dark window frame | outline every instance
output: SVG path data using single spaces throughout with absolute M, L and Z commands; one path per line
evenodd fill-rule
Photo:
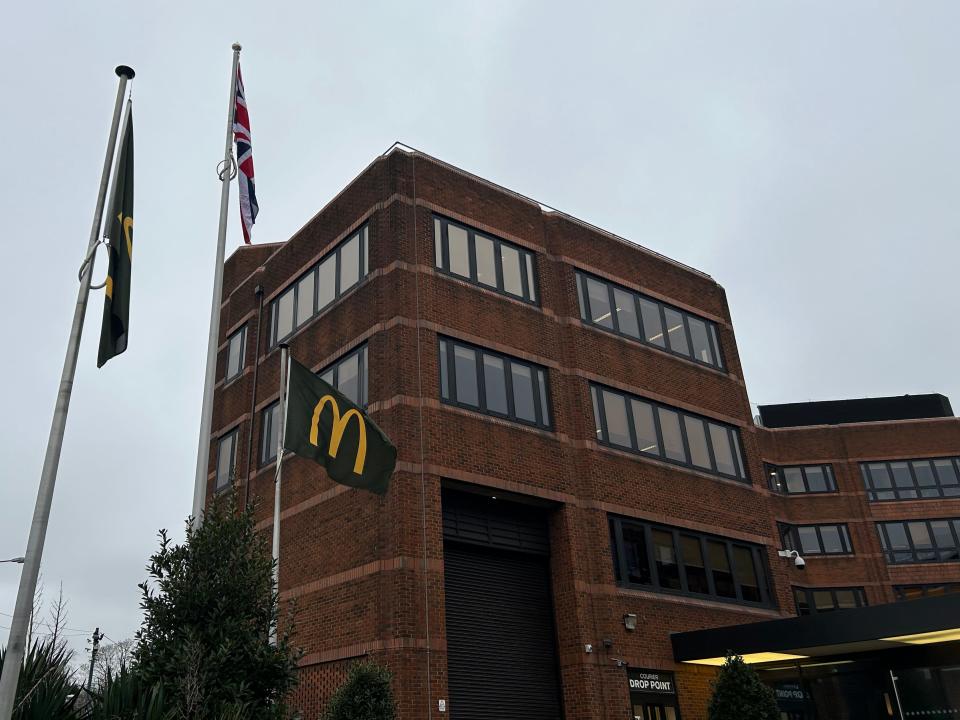
M 910 500 L 923 500 L 960 497 L 960 484 L 944 483 L 936 466 L 935 461 L 947 461 L 952 465 L 955 475 L 960 478 L 960 456 L 945 456 L 887 460 L 860 461 L 861 474 L 869 502 L 892 502 Z M 892 463 L 906 463 L 913 484 L 909 487 L 899 487 L 894 480 Z M 876 487 L 870 465 L 886 465 L 886 471 L 891 479 L 890 488 Z M 931 473 L 935 480 L 934 485 L 921 485 L 913 464 L 922 462 L 929 463 Z M 924 490 L 937 490 L 937 495 L 923 495 Z M 946 493 L 944 488 L 956 488 L 956 493 Z M 916 493 L 916 497 L 901 497 L 910 492 Z M 879 497 L 890 493 L 894 497 Z
M 275 348 L 279 342 L 292 338 L 302 328 L 339 301 L 345 293 L 360 285 L 369 274 L 369 223 L 365 223 L 347 236 L 308 269 L 299 275 L 271 300 L 269 311 L 270 322 L 269 333 L 269 349 Z M 356 237 L 358 241 L 358 281 L 345 288 L 341 288 L 341 250 Z M 334 259 L 334 298 L 319 308 L 319 267 L 333 255 Z M 297 316 L 299 302 L 300 282 L 311 273 L 314 277 L 313 288 L 312 310 L 309 317 L 299 320 Z M 291 332 L 281 337 L 277 337 L 277 325 L 280 301 L 289 293 L 293 294 L 292 305 L 293 311 Z
M 842 556 L 855 554 L 847 523 L 826 523 L 797 525 L 793 524 L 780 523 L 780 533 L 782 542 L 785 548 L 797 551 L 803 557 Z M 823 527 L 835 527 L 840 529 L 839 533 L 843 547 L 840 552 L 826 552 L 822 534 Z M 814 528 L 816 534 L 819 550 L 815 551 L 804 550 L 799 535 L 799 528 Z
M 272 433 L 272 427 L 273 419 L 272 414 L 274 410 L 278 409 L 279 404 L 279 400 L 276 400 L 261 411 L 260 455 L 260 466 L 263 467 L 275 461 L 277 456 L 276 447 L 275 443 L 270 443 L 270 447 L 266 447 Z
M 765 466 L 770 490 L 776 493 L 789 496 L 796 495 L 821 495 L 839 493 L 834 472 L 831 464 L 777 465 L 766 462 Z M 811 490 L 806 470 L 808 468 L 820 468 L 827 480 L 828 490 Z M 792 492 L 788 489 L 785 477 L 785 470 L 800 469 L 804 487 L 803 492 Z
M 775 599 L 770 586 L 770 575 L 764 546 L 739 541 L 717 535 L 609 514 L 615 580 L 618 586 L 661 593 L 755 607 L 775 607 Z M 650 585 L 626 581 L 629 576 L 623 538 L 624 523 L 643 533 L 651 581 Z M 672 536 L 674 554 L 681 584 L 680 590 L 660 586 L 652 536 L 655 530 L 667 532 Z M 708 594 L 698 593 L 689 590 L 687 575 L 680 540 L 681 536 L 695 537 L 699 540 L 701 557 L 707 578 Z M 714 575 L 708 552 L 709 540 L 725 545 L 727 563 L 736 594 L 734 599 L 717 594 Z M 742 547 L 750 551 L 761 598 L 760 602 L 743 599 L 743 591 L 735 562 L 734 547 Z
M 525 303 L 540 308 L 539 278 L 536 253 L 520 245 L 503 239 L 492 234 L 438 214 L 433 214 L 434 233 L 434 268 L 444 275 L 464 281 L 476 286 Z M 467 232 L 467 243 L 468 261 L 470 276 L 466 277 L 452 271 L 450 265 L 448 228 L 451 224 Z M 478 278 L 476 246 L 476 233 L 494 242 L 494 267 L 496 286 L 481 283 Z M 503 275 L 502 248 L 505 245 L 519 253 L 522 295 L 518 296 L 506 290 Z M 439 222 L 440 238 L 435 232 Z M 438 241 L 440 252 L 436 253 Z M 442 263 L 438 266 L 437 259 Z
M 438 379 L 440 383 L 440 395 L 442 403 L 543 430 L 553 432 L 553 414 L 551 398 L 549 371 L 545 366 L 443 335 L 438 335 Z M 456 345 L 474 352 L 478 395 L 478 402 L 476 406 L 456 399 L 456 372 L 454 350 Z M 507 406 L 506 414 L 486 408 L 486 389 L 483 365 L 483 353 L 501 360 L 504 364 L 504 377 Z M 513 388 L 513 377 L 512 368 L 514 364 L 525 366 L 531 370 L 531 381 L 533 396 L 534 413 L 537 419 L 532 422 L 516 415 Z M 448 397 L 443 395 L 443 384 L 439 369 L 443 361 L 441 355 L 446 351 L 447 382 Z M 546 398 L 542 398 L 540 393 L 541 385 L 538 373 L 543 373 L 543 388 L 546 393 Z M 548 417 L 543 417 L 544 408 Z
M 237 330 L 228 337 L 226 345 L 226 357 L 224 383 L 228 383 L 242 375 L 245 367 L 245 360 L 247 336 L 247 326 L 245 323 L 241 328 Z M 240 334 L 240 345 L 238 366 L 235 372 L 231 374 L 230 369 L 231 346 L 234 339 Z
M 220 492 L 231 487 L 236 479 L 236 474 L 239 444 L 239 436 L 240 426 L 237 426 L 224 433 L 218 438 L 215 468 L 214 473 L 214 493 Z M 221 482 L 220 473 L 220 460 L 223 449 L 224 441 L 231 440 L 232 446 L 233 458 L 229 468 L 225 482 Z M 232 479 L 230 475 L 234 476 Z
M 888 564 L 898 565 L 913 564 L 947 563 L 960 562 L 960 518 L 920 518 L 914 519 L 876 522 L 876 525 L 883 553 Z M 931 549 L 917 550 L 908 526 L 912 523 L 925 523 L 927 527 L 927 532 L 931 542 Z M 905 550 L 894 550 L 889 540 L 887 528 L 893 525 L 902 525 L 909 549 Z M 953 546 L 939 546 L 931 525 L 932 522 L 947 522 L 954 542 Z M 942 551 L 953 551 L 956 557 L 944 559 L 940 555 Z M 911 553 L 912 559 L 897 559 L 897 555 Z M 918 558 L 921 553 L 932 553 L 934 557 L 922 559 Z
M 837 591 L 848 591 L 853 592 L 856 602 L 856 608 L 868 607 L 868 604 L 864 588 L 855 586 L 847 587 L 810 587 L 792 586 L 793 594 L 797 615 L 814 615 L 848 609 L 838 607 Z M 818 610 L 814 598 L 815 592 L 830 592 L 834 608 L 828 610 Z M 801 612 L 800 595 L 804 595 L 809 612 Z
M 636 342 L 648 347 L 656 348 L 676 357 L 684 358 L 702 366 L 725 372 L 726 368 L 715 322 L 650 296 L 635 291 L 582 270 L 575 269 L 575 282 L 577 286 L 581 320 L 588 325 Z M 606 286 L 608 301 L 611 311 L 612 327 L 608 328 L 600 324 L 593 322 L 589 294 L 585 285 L 587 277 Z M 633 299 L 635 316 L 640 332 L 640 338 L 621 331 L 613 292 L 615 288 L 630 295 Z M 663 346 L 647 341 L 640 304 L 641 299 L 655 304 L 658 309 L 664 342 Z M 690 354 L 685 354 L 671 348 L 665 314 L 665 308 L 679 313 L 683 320 L 684 334 Z M 688 318 L 693 318 L 704 323 L 707 329 L 707 340 L 715 362 L 706 362 L 694 356 L 692 335 Z
M 590 382 L 590 389 L 593 405 L 597 411 L 595 418 L 595 429 L 600 428 L 600 434 L 596 438 L 598 443 L 609 448 L 620 450 L 644 457 L 649 457 L 678 466 L 750 485 L 751 481 L 746 467 L 739 436 L 739 428 L 712 418 L 694 413 L 638 396 L 601 384 Z M 668 458 L 664 451 L 663 435 L 658 408 L 678 414 L 684 454 L 687 458 L 692 458 L 686 427 L 685 416 L 704 422 L 705 437 L 710 460 L 711 468 L 705 468 L 694 464 Z M 603 396 L 603 391 L 619 395 L 626 400 L 628 429 L 631 444 L 630 448 L 610 442 Z M 640 449 L 631 404 L 633 400 L 648 404 L 654 409 L 653 418 L 659 453 L 646 452 Z M 720 471 L 710 431 L 709 423 L 726 429 L 736 473 L 730 474 Z
M 934 594 L 947 594 L 960 593 L 960 582 L 945 582 L 941 583 L 919 583 L 895 585 L 893 588 L 896 601 L 900 602 L 915 599 L 906 596 L 907 590 L 912 589 L 920 590 L 919 597 L 926 597 L 932 595 L 930 591 L 936 588 L 943 588 L 943 592 Z

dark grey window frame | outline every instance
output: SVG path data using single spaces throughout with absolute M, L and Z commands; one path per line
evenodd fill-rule
M 233 333 L 227 338 L 225 372 L 224 382 L 228 383 L 241 375 L 245 367 L 246 341 L 246 333 L 247 327 L 245 323 L 242 327 Z M 230 369 L 231 346 L 234 340 L 239 335 L 240 337 L 239 361 L 236 371 L 231 374 Z
M 896 601 L 907 601 L 915 598 L 906 598 L 906 591 L 909 589 L 916 589 L 920 591 L 920 597 L 926 597 L 932 594 L 930 591 L 936 588 L 943 588 L 945 592 L 937 594 L 949 594 L 960 593 L 960 582 L 944 582 L 942 583 L 919 583 L 896 585 L 893 588 Z
M 442 378 L 440 384 L 440 396 L 443 403 L 544 430 L 552 431 L 552 409 L 549 372 L 546 367 L 502 353 L 446 336 L 438 336 L 438 362 L 442 362 L 440 356 L 446 351 L 446 364 L 448 376 L 448 396 L 444 396 Z M 455 345 L 475 352 L 477 374 L 478 406 L 458 401 L 454 396 L 456 392 L 456 371 L 454 353 Z M 503 361 L 507 403 L 507 414 L 505 414 L 486 408 L 486 389 L 482 359 L 483 353 Z M 531 370 L 531 381 L 533 392 L 534 412 L 538 420 L 532 422 L 516 415 L 514 404 L 512 364 L 524 366 Z M 538 374 L 543 373 L 543 387 L 546 393 L 546 398 L 542 398 L 540 392 L 541 385 Z M 548 417 L 542 417 L 545 407 Z
M 888 564 L 898 565 L 960 562 L 960 518 L 919 518 L 915 519 L 877 522 L 876 526 L 884 556 Z M 912 523 L 926 523 L 928 534 L 931 540 L 932 549 L 917 550 L 908 527 Z M 890 544 L 887 529 L 891 525 L 902 525 L 909 548 L 909 550 L 894 550 Z M 930 522 L 947 522 L 954 542 L 953 546 L 938 546 Z M 955 557 L 944 559 L 940 556 L 941 551 L 953 551 Z M 911 553 L 912 559 L 897 559 L 898 554 Z M 920 559 L 920 553 L 933 553 L 934 557 Z
M 799 495 L 806 494 L 819 495 L 830 494 L 838 492 L 835 476 L 831 464 L 786 465 L 782 466 L 766 463 L 766 468 L 769 486 L 772 491 L 782 495 Z M 806 468 L 815 468 L 821 468 L 827 481 L 828 490 L 810 490 L 810 485 L 807 476 Z M 792 492 L 788 490 L 785 478 L 785 471 L 791 469 L 800 469 L 803 480 L 804 488 L 803 492 Z
M 960 477 L 960 457 L 953 456 L 887 460 L 873 460 L 860 463 L 861 474 L 868 497 L 871 502 L 891 502 L 907 500 L 924 500 L 948 497 L 960 497 L 960 484 L 944 484 L 936 467 L 935 461 L 947 461 L 952 465 L 957 477 Z M 892 463 L 906 463 L 913 483 L 910 487 L 898 487 L 893 480 Z M 884 464 L 892 483 L 889 488 L 877 487 L 874 483 L 869 465 Z M 913 466 L 914 462 L 928 462 L 935 481 L 934 485 L 921 485 Z M 926 491 L 936 490 L 937 494 L 922 495 Z M 916 497 L 902 497 L 911 492 L 916 493 Z M 879 497 L 890 493 L 894 497 Z M 947 488 L 955 489 L 955 492 L 947 492 Z
M 853 555 L 854 551 L 847 523 L 826 523 L 797 525 L 793 524 L 779 523 L 781 539 L 785 548 L 795 550 L 805 558 L 809 556 L 817 557 L 824 556 L 834 556 Z M 839 533 L 843 547 L 840 552 L 825 552 L 822 534 L 823 527 L 835 527 L 840 529 Z M 800 541 L 799 528 L 815 528 L 819 550 L 815 551 L 804 550 Z
M 660 593 L 712 600 L 720 602 L 758 607 L 775 607 L 775 600 L 770 588 L 770 575 L 764 546 L 729 539 L 722 536 L 613 515 L 608 518 L 610 526 L 615 578 L 618 586 L 653 591 Z M 629 524 L 644 535 L 651 581 L 649 585 L 626 581 L 629 576 L 623 538 L 623 524 Z M 655 529 L 672 534 L 674 552 L 681 584 L 680 590 L 660 586 L 652 536 Z M 699 541 L 702 560 L 708 583 L 708 594 L 696 593 L 689 590 L 686 570 L 680 543 L 681 536 L 696 537 Z M 708 540 L 725 544 L 727 561 L 737 598 L 729 598 L 716 594 L 714 570 L 710 563 L 707 545 Z M 743 593 L 736 569 L 733 547 L 742 547 L 750 551 L 761 597 L 759 602 L 743 599 Z
M 534 306 L 539 307 L 539 280 L 536 255 L 533 251 L 484 231 L 475 229 L 465 224 L 434 213 L 435 268 L 445 275 L 465 281 L 477 286 Z M 452 224 L 468 233 L 468 257 L 470 277 L 466 277 L 450 270 L 448 226 Z M 496 287 L 479 282 L 477 270 L 476 241 L 475 237 L 478 233 L 494 242 L 494 268 L 496 280 Z M 503 275 L 502 248 L 505 245 L 518 252 L 520 256 L 522 297 L 506 291 Z M 436 265 L 436 242 L 440 243 L 440 265 Z M 440 237 L 435 236 L 437 223 L 439 223 Z M 528 262 L 533 277 L 528 277 Z
M 315 374 L 321 376 L 332 370 L 334 374 L 332 385 L 339 390 L 339 372 L 341 365 L 355 355 L 358 355 L 358 387 L 360 398 L 359 406 L 365 409 L 368 404 L 368 343 L 362 343 L 340 357 Z M 261 411 L 261 422 L 260 449 L 259 462 L 262 467 L 276 460 L 276 445 L 272 443 L 267 447 L 269 437 L 272 432 L 272 417 L 270 413 L 279 405 L 276 400 Z
M 623 286 L 578 269 L 576 273 L 575 281 L 577 286 L 581 320 L 588 325 L 642 344 L 714 369 L 726 371 L 716 323 L 712 321 L 649 296 L 641 294 Z M 611 313 L 612 329 L 592 321 L 589 293 L 584 285 L 587 277 L 606 286 Z M 640 332 L 640 338 L 620 331 L 613 291 L 615 288 L 629 294 L 634 299 L 634 311 Z M 658 309 L 664 340 L 663 346 L 647 341 L 640 305 L 640 298 L 656 305 Z M 683 319 L 684 334 L 691 353 L 687 354 L 670 349 L 665 309 L 670 309 L 680 314 Z M 693 355 L 693 342 L 688 319 L 693 318 L 704 323 L 707 328 L 707 337 L 714 363 L 706 362 Z
M 856 609 L 868 606 L 864 587 L 809 587 L 793 586 L 793 594 L 797 615 L 814 615 L 848 609 L 838 607 L 837 591 L 852 591 L 856 599 Z M 834 607 L 830 610 L 817 610 L 814 598 L 815 592 L 830 592 Z M 809 612 L 801 613 L 800 595 L 804 595 Z
M 232 486 L 232 481 L 235 477 L 231 478 L 230 475 L 235 475 L 237 466 L 237 460 L 239 440 L 239 432 L 240 428 L 238 425 L 218 438 L 215 468 L 214 492 L 219 492 Z M 223 483 L 220 477 L 220 459 L 224 444 L 227 440 L 231 440 L 232 445 L 233 458 L 228 471 L 228 476 Z
M 596 425 L 601 431 L 596 441 L 606 447 L 631 452 L 640 456 L 654 458 L 671 464 L 747 484 L 752 484 L 744 460 L 738 428 L 723 422 L 638 396 L 633 395 L 614 388 L 596 383 L 590 383 L 590 390 L 594 406 L 597 410 Z M 645 452 L 640 449 L 630 403 L 631 399 L 647 404 L 656 409 L 661 408 L 678 414 L 681 435 L 685 456 L 691 458 L 691 453 L 684 416 L 719 426 L 727 430 L 736 473 L 732 475 L 719 471 L 712 439 L 709 430 L 709 425 L 705 425 L 705 436 L 711 464 L 710 469 L 668 458 L 665 453 L 660 454 Z M 602 391 L 619 395 L 627 401 L 627 418 L 631 444 L 630 449 L 610 442 Z M 662 452 L 664 448 L 663 434 L 658 411 L 654 412 L 653 417 L 658 447 Z
M 370 271 L 368 258 L 369 252 L 369 224 L 364 224 L 345 238 L 333 249 L 318 261 L 308 270 L 300 275 L 272 299 L 269 310 L 270 324 L 270 349 L 275 348 L 278 343 L 295 335 L 301 328 L 338 301 L 345 293 L 361 284 Z M 358 281 L 345 288 L 341 288 L 341 251 L 353 238 L 358 238 Z M 333 299 L 321 307 L 318 307 L 319 300 L 318 273 L 319 267 L 332 256 L 335 256 L 334 279 L 335 287 Z M 310 316 L 298 322 L 297 313 L 299 302 L 300 282 L 311 273 L 314 277 L 313 288 L 312 311 Z M 289 293 L 293 293 L 293 324 L 289 333 L 281 337 L 277 337 L 277 325 L 280 300 Z

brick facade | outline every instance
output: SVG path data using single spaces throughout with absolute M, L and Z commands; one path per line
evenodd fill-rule
M 278 398 L 279 351 L 268 346 L 271 302 L 302 272 L 364 223 L 369 227 L 369 275 L 291 337 L 292 356 L 318 370 L 364 342 L 368 348 L 370 414 L 399 448 L 398 468 L 385 498 L 333 485 L 318 466 L 295 457 L 284 462 L 280 578 L 282 599 L 298 603 L 298 642 L 305 648 L 295 702 L 306 718 L 316 718 L 353 659 L 369 655 L 391 666 L 401 719 L 440 718 L 438 699 L 447 698 L 441 483 L 455 481 L 555 502 L 550 522 L 552 584 L 565 717 L 570 720 L 631 718 L 625 670 L 614 662 L 675 671 L 684 720 L 704 719 L 712 670 L 675 664 L 668 633 L 793 615 L 792 586 L 863 585 L 871 604 L 891 601 L 893 583 L 960 580 L 960 564 L 887 567 L 872 523 L 877 519 L 960 516 L 960 500 L 867 503 L 857 463 L 861 460 L 960 454 L 960 420 L 950 419 L 772 430 L 756 426 L 752 419 L 725 293 L 710 277 L 420 154 L 397 149 L 379 158 L 284 244 L 240 248 L 226 263 L 218 378 L 224 378 L 226 338 L 240 327 L 247 327 L 246 355 L 240 377 L 216 387 L 208 499 L 213 493 L 217 437 L 238 427 L 237 488 L 257 501 L 261 529 L 271 532 L 274 466 L 259 467 L 261 411 Z M 764 545 L 777 608 L 758 608 L 619 587 L 615 582 L 607 515 L 646 519 Z M 596 443 L 589 388 L 591 380 L 739 427 L 750 483 L 746 484 L 608 448 Z M 440 403 L 438 334 L 541 364 L 548 369 L 553 427 L 548 432 Z M 717 323 L 726 369 L 720 371 L 586 325 L 580 320 L 574 269 L 609 279 Z M 540 304 L 533 306 L 438 272 L 434 267 L 433 213 L 464 223 L 535 252 Z M 777 522 L 840 521 L 849 523 L 855 553 L 849 557 L 811 559 L 804 575 L 778 556 Z M 832 463 L 840 492 L 821 496 L 781 496 L 768 491 L 763 463 Z M 628 612 L 640 616 L 639 631 L 626 632 L 621 618 Z

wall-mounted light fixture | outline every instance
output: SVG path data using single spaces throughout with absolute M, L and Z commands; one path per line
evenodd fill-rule
M 631 632 L 636 630 L 637 626 L 637 622 L 638 616 L 634 613 L 627 613 L 623 615 L 623 623 L 626 630 Z

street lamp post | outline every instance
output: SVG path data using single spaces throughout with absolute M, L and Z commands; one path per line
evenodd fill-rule
M 13 563 L 22 564 L 25 562 L 25 558 L 21 556 L 22 557 L 17 557 L 4 560 L 0 560 L 0 563 Z

